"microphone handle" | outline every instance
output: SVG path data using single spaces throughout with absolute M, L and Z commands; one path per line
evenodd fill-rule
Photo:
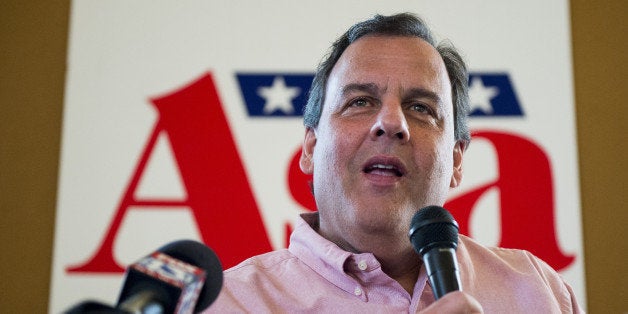
M 436 300 L 440 298 L 444 295 L 449 292 L 462 290 L 459 273 L 457 258 L 453 248 L 441 248 L 435 247 L 424 253 L 422 257 L 425 265 L 430 283 Z

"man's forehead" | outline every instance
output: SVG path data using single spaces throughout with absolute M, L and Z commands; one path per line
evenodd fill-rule
M 441 56 L 435 48 L 427 42 L 422 39 L 417 37 L 397 36 L 365 36 L 350 44 L 340 57 L 332 69 L 332 75 L 336 72 L 345 71 L 349 69 L 353 71 L 366 70 L 380 65 L 381 69 L 387 69 L 400 71 L 404 71 L 412 70 L 406 67 L 412 67 L 423 72 L 434 72 L 447 71 Z
M 380 91 L 389 88 L 388 83 L 398 81 L 408 85 L 403 87 L 408 89 L 419 88 L 431 89 L 435 92 L 446 92 L 451 88 L 444 63 L 439 53 L 427 42 L 417 37 L 395 36 L 368 36 L 360 39 L 350 45 L 341 56 L 332 70 L 327 87 L 332 88 L 339 92 L 343 92 L 353 86 L 371 87 Z
M 351 43 L 345 50 L 341 56 L 354 54 L 358 52 L 379 51 L 395 51 L 398 53 L 405 53 L 418 58 L 435 57 L 439 59 L 441 58 L 434 46 L 420 37 L 413 36 L 379 35 L 367 35 L 360 38 Z

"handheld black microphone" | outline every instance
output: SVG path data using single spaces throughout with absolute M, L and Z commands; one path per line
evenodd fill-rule
M 217 297 L 221 289 L 223 280 L 222 267 L 218 258 L 210 248 L 198 242 L 190 240 L 180 240 L 168 244 L 128 267 L 124 285 L 119 296 L 117 308 L 130 312 L 153 313 L 196 313 L 200 312 L 210 305 Z
M 439 206 L 427 206 L 418 211 L 413 217 L 410 227 L 409 233 L 409 237 L 414 249 L 422 258 L 426 268 L 430 283 L 434 292 L 435 298 L 437 300 L 448 292 L 462 290 L 459 275 L 458 263 L 455 252 L 458 244 L 458 225 L 451 214 L 446 210 Z

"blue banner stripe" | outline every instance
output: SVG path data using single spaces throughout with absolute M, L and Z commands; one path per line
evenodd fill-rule
M 249 117 L 301 117 L 307 100 L 308 92 L 314 76 L 313 74 L 302 74 L 274 72 L 266 73 L 236 73 L 237 78 Z M 507 73 L 490 73 L 474 72 L 469 74 L 471 117 L 508 117 L 524 115 L 521 105 L 516 95 L 515 89 Z

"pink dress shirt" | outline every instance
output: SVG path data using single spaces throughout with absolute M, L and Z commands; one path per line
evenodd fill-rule
M 206 313 L 360 313 L 416 313 L 434 302 L 434 297 L 423 266 L 411 296 L 402 286 L 382 271 L 380 264 L 372 253 L 355 254 L 343 250 L 317 233 L 318 221 L 317 212 L 302 215 L 290 239 L 290 247 L 250 258 L 224 272 L 224 285 L 218 299 L 207 309 Z M 572 290 L 550 266 L 526 251 L 484 247 L 468 237 L 460 236 L 457 256 L 459 263 L 462 289 L 478 300 L 486 313 L 581 313 Z

